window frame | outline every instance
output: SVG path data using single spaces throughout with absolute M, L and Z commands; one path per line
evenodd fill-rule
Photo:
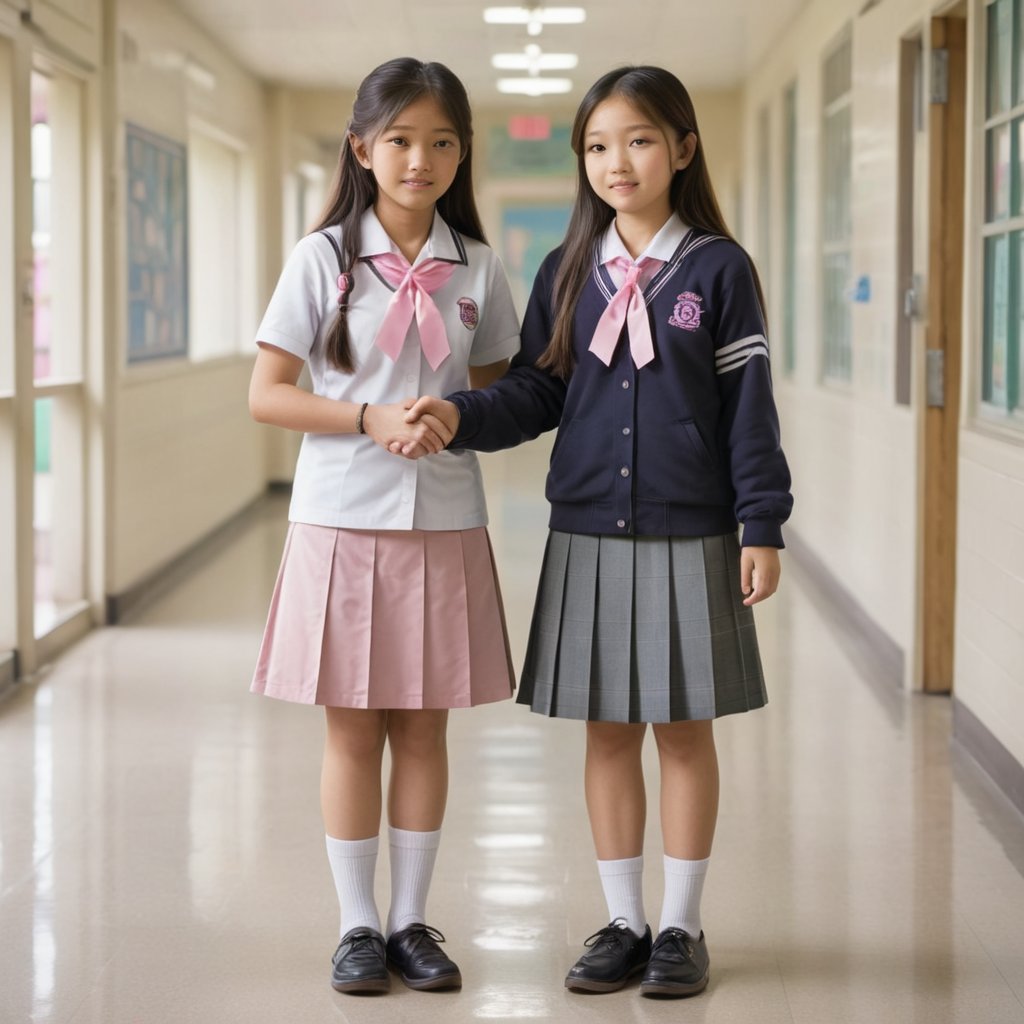
M 976 318 L 978 342 L 975 358 L 977 380 L 972 389 L 977 414 L 985 423 L 1024 432 L 1024 321 L 1024 103 L 1024 0 L 988 0 L 981 6 L 978 36 L 979 78 L 977 109 L 981 145 L 978 157 L 981 187 L 977 190 L 979 285 Z M 1005 84 L 994 79 L 992 52 L 993 29 L 1002 44 L 996 9 L 1006 3 L 1010 20 L 1009 43 L 1001 57 L 1007 61 Z M 1002 250 L 1006 253 L 999 261 L 1004 263 L 1005 293 L 1000 296 L 1005 323 L 1001 331 L 994 332 L 996 268 L 994 254 Z M 993 145 L 1005 129 L 1007 138 L 1006 183 L 997 182 L 993 169 Z M 992 369 L 995 349 L 1000 338 L 1005 346 L 1003 387 L 997 391 Z M 1002 186 L 998 191 L 1005 194 L 1005 204 L 994 201 L 994 181 Z M 993 107 L 994 85 L 1001 93 L 997 108 Z

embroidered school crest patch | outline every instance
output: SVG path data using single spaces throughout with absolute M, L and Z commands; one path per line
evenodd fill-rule
M 678 327 L 691 332 L 699 329 L 703 311 L 702 306 L 703 300 L 701 296 L 691 292 L 679 294 L 672 315 L 667 322 L 672 326 Z
M 459 312 L 460 320 L 467 329 L 473 330 L 478 326 L 479 318 L 479 311 L 476 303 L 473 299 L 466 297 L 458 299 Z

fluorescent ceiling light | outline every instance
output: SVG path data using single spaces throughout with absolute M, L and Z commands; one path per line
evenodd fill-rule
M 579 24 L 586 20 L 586 11 L 580 7 L 537 7 L 495 7 L 485 8 L 483 14 L 485 22 L 492 24 L 526 25 L 529 35 L 539 35 L 545 25 Z
M 505 78 L 497 80 L 497 89 L 503 93 L 515 93 L 536 96 L 545 94 L 568 93 L 572 87 L 572 81 L 567 78 L 546 78 L 531 76 L 519 78 Z
M 536 74 L 543 71 L 568 70 L 576 67 L 578 63 L 578 55 L 569 53 L 542 53 L 540 47 L 535 44 L 528 44 L 522 53 L 503 53 L 492 56 L 491 63 L 494 68 L 502 70 L 518 70 Z

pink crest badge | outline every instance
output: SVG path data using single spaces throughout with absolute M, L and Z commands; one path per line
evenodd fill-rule
M 672 326 L 678 327 L 691 332 L 699 329 L 703 311 L 702 306 L 703 300 L 701 296 L 691 292 L 685 292 L 678 296 L 673 313 L 668 322 Z
M 476 303 L 473 299 L 466 297 L 458 299 L 459 313 L 460 320 L 468 330 L 473 330 L 478 326 L 479 320 L 479 310 Z

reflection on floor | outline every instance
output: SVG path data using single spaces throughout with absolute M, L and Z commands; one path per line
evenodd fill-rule
M 584 938 L 606 922 L 581 794 L 582 727 L 538 718 L 511 703 L 452 714 L 452 800 L 430 905 L 430 921 L 445 932 L 467 983 L 460 993 L 415 993 L 397 985 L 387 997 L 340 997 L 327 984 L 337 925 L 334 893 L 325 860 L 317 797 L 321 719 L 317 711 L 249 696 L 247 688 L 284 531 L 284 504 L 275 502 L 213 561 L 127 626 L 95 632 L 0 708 L 0 1021 L 90 1024 L 292 1024 L 296 1022 L 649 1021 L 922 1024 L 1024 1022 L 1024 822 L 974 767 L 950 754 L 948 701 L 893 693 L 860 676 L 793 565 L 787 563 L 783 591 L 757 614 L 772 701 L 767 709 L 718 724 L 723 783 L 722 813 L 703 911 L 712 957 L 712 983 L 706 994 L 684 1002 L 643 1000 L 634 987 L 603 997 L 570 994 L 561 983 Z M 542 443 L 486 460 L 493 527 L 517 659 L 521 658 L 544 531 Z M 648 914 L 656 920 L 660 904 L 660 845 L 653 819 L 646 849 Z M 647 749 L 652 808 L 656 806 L 653 750 Z M 386 909 L 386 852 L 377 872 Z

